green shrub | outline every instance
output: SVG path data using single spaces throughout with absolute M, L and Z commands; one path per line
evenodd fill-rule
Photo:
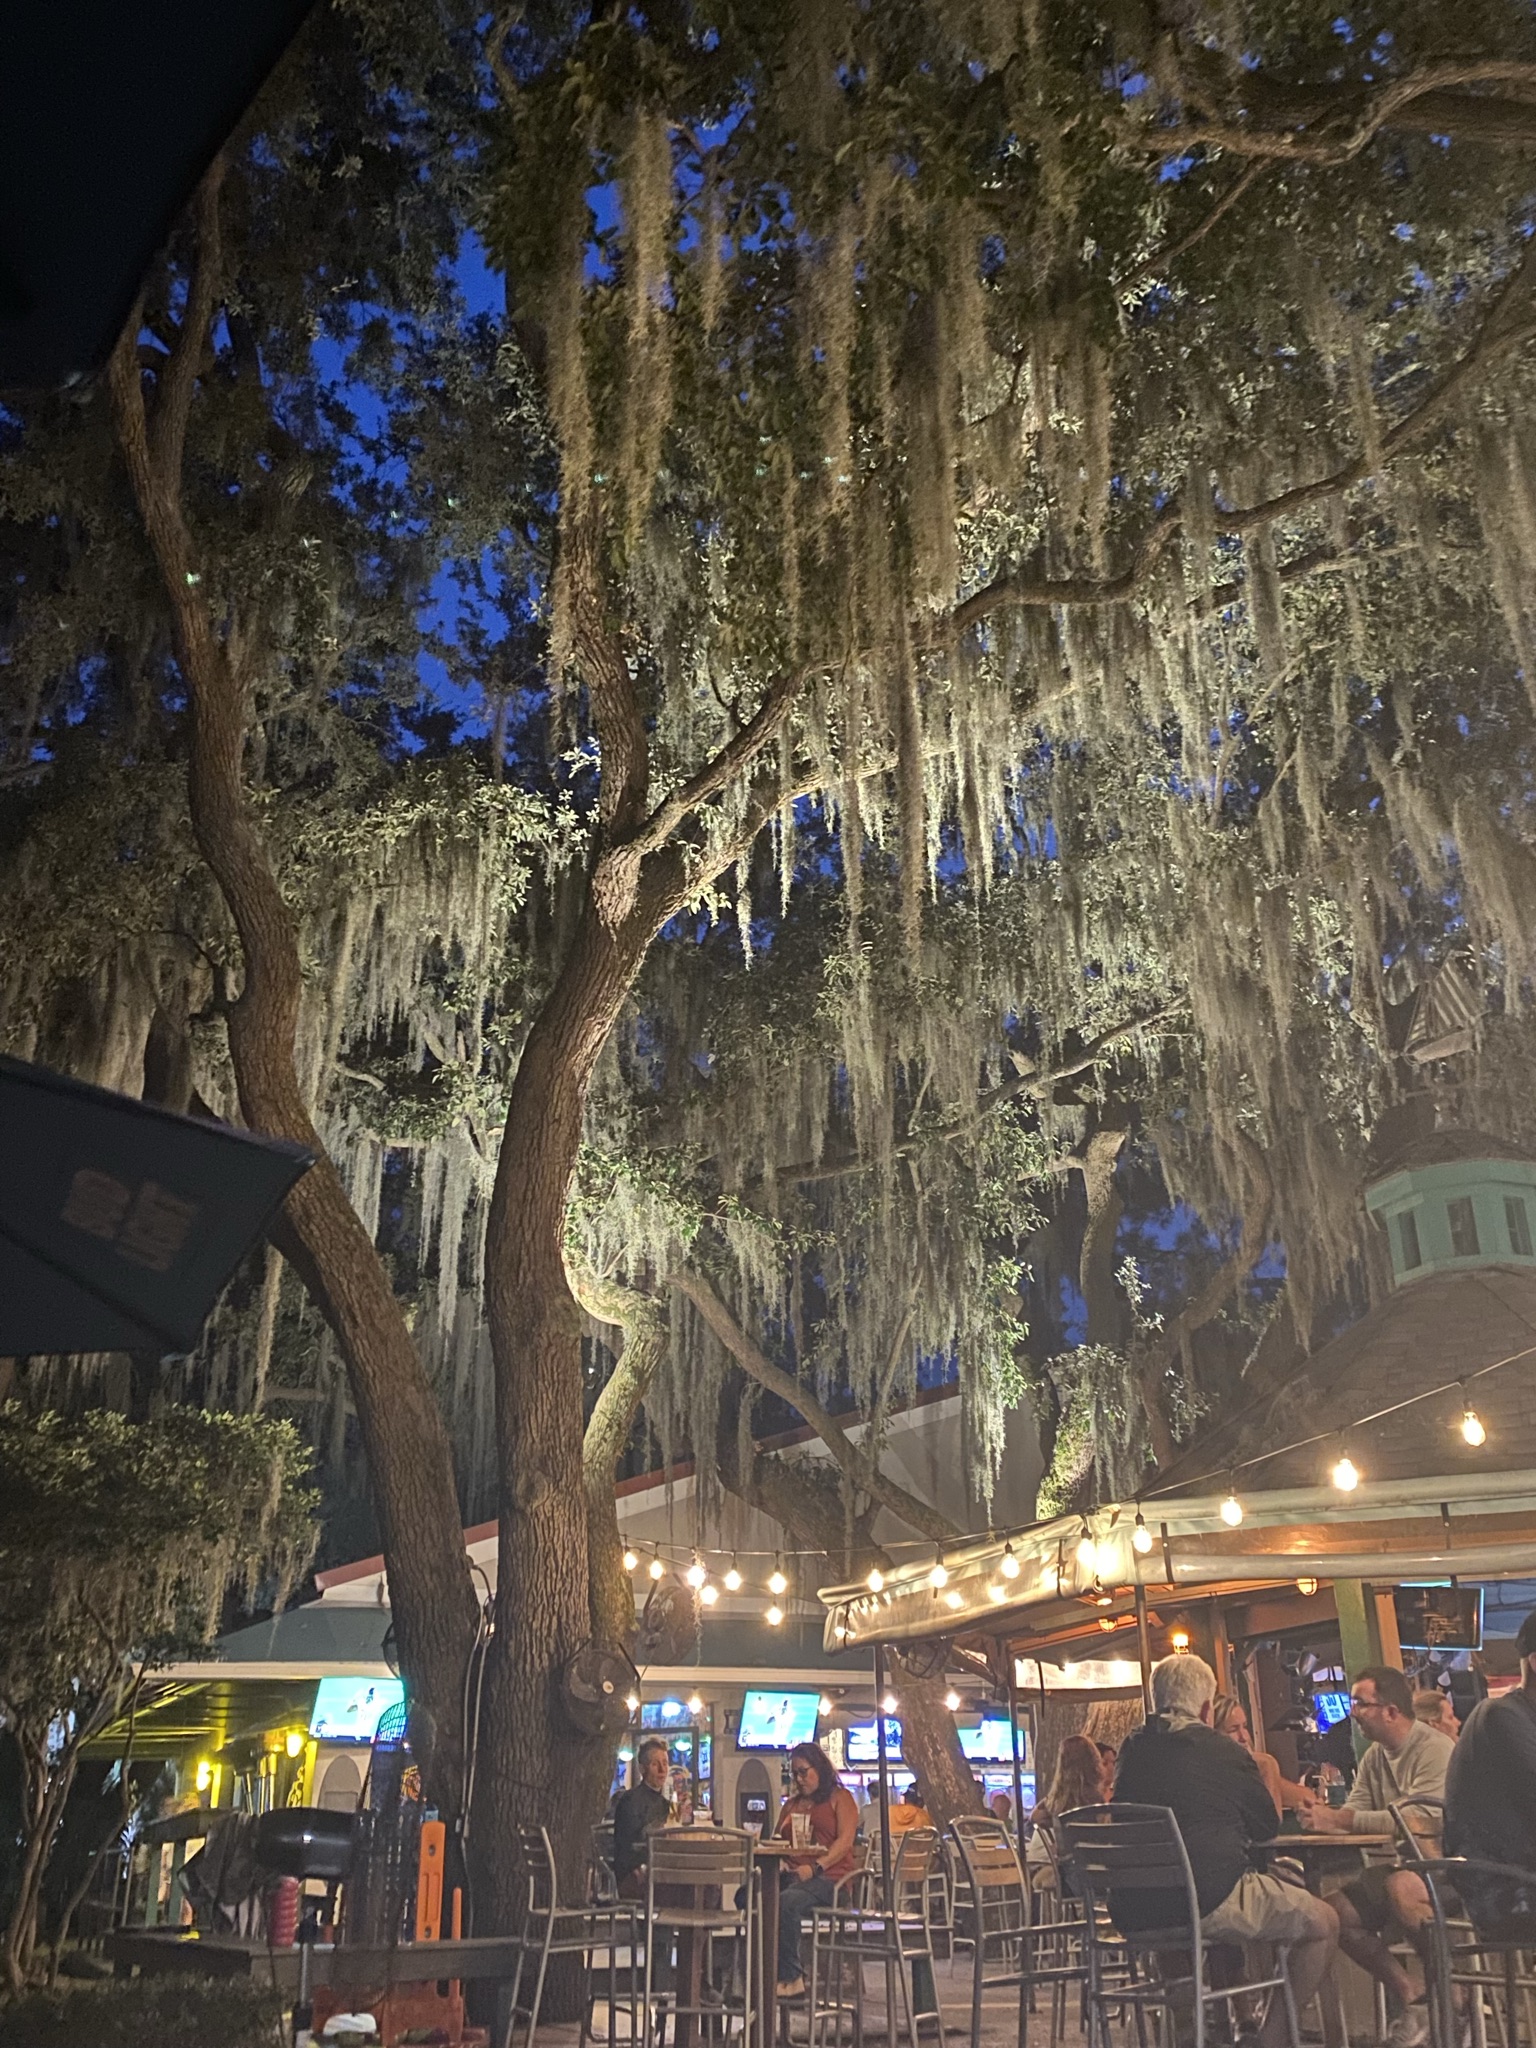
M 10 2006 L 0 2007 L 0 2048 L 277 2048 L 286 2041 L 281 2003 L 270 1987 L 249 1981 L 208 1982 L 190 1977 L 168 1976 L 62 1986 L 53 1992 L 33 1992 Z

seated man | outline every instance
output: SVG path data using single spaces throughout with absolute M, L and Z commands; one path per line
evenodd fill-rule
M 670 1777 L 670 1760 L 666 1742 L 658 1737 L 642 1741 L 636 1757 L 636 1782 L 619 1797 L 614 1812 L 614 1870 L 621 1895 L 637 1899 L 644 1895 L 649 1833 L 668 1822 L 672 1809 L 667 1793 Z
M 1393 1833 L 1392 1804 L 1412 1806 L 1416 1799 L 1444 1800 L 1447 1769 L 1455 1749 L 1450 1735 L 1416 1717 L 1413 1693 L 1402 1671 L 1384 1666 L 1363 1668 L 1352 1683 L 1351 1718 L 1370 1740 L 1357 1771 L 1349 1803 L 1338 1810 L 1317 1803 L 1305 1810 L 1305 1825 L 1320 1832 Z M 1343 1952 L 1383 1985 L 1395 2013 L 1387 2037 L 1393 2048 L 1420 2048 L 1429 2035 L 1428 2007 L 1387 1944 L 1401 1933 L 1422 1950 L 1433 1911 L 1426 1886 L 1412 1871 L 1380 1864 L 1370 1867 L 1335 1894 Z M 1439 1852 L 1439 1815 L 1434 1807 L 1405 1815 L 1432 1855 Z
M 933 1821 L 923 1802 L 923 1797 L 918 1781 L 914 1777 L 902 1791 L 898 1802 L 890 1807 L 889 1825 L 892 1835 L 896 1836 L 918 1828 L 932 1828 Z
M 1437 1728 L 1455 1741 L 1461 1726 L 1450 1695 L 1438 1687 L 1416 1690 L 1413 1696 L 1415 1718 L 1433 1728 Z
M 1177 1819 L 1189 1855 L 1205 1937 L 1221 1943 L 1282 1942 L 1290 1945 L 1290 1975 L 1298 2007 L 1311 1999 L 1334 1957 L 1339 1925 L 1331 1906 L 1308 1892 L 1254 1867 L 1249 1849 L 1274 1837 L 1278 1813 L 1251 1754 L 1209 1725 L 1216 1691 L 1215 1674 L 1201 1658 L 1182 1652 L 1166 1659 L 1152 1671 L 1153 1718 L 1128 1738 L 1119 1754 L 1115 1801 L 1169 1806 Z M 1118 1888 L 1110 1896 L 1111 1914 L 1123 1931 L 1134 1932 L 1167 1923 L 1169 1908 L 1166 1892 Z M 1263 2048 L 1281 2048 L 1287 2037 L 1283 2000 L 1273 1997 L 1259 2037 Z
M 1526 1617 L 1516 1637 L 1521 1683 L 1513 1690 L 1478 1704 L 1467 1718 L 1446 1776 L 1446 1853 L 1494 1861 L 1532 1872 L 1529 1883 L 1466 1874 L 1457 1885 L 1474 1926 L 1486 1939 L 1519 1939 L 1536 1948 L 1536 1611 Z

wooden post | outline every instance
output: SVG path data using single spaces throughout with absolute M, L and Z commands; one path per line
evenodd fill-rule
M 1150 1645 L 1145 1588 L 1138 1576 L 1134 1591 L 1143 1709 L 1145 1717 L 1150 1719 L 1152 1714 L 1151 1667 Z
M 1002 1647 L 1006 1664 L 1014 1807 L 1014 1824 L 1016 1839 L 1022 1842 L 1023 1803 L 1022 1794 L 1022 1771 L 1020 1751 L 1016 1665 L 1010 1646 L 1005 1642 Z

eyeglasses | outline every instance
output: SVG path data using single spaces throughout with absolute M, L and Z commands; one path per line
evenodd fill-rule
M 798 1778 L 811 1777 L 815 1775 L 814 1768 L 807 1763 L 798 1763 L 791 1766 L 791 1777 Z
M 1349 1711 L 1352 1716 L 1358 1714 L 1380 1709 L 1388 1703 L 1374 1699 L 1366 1700 L 1351 1698 Z

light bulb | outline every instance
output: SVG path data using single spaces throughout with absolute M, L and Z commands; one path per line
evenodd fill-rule
M 897 1711 L 899 1702 L 894 1694 L 888 1693 L 882 1698 L 881 1709 L 884 1714 L 891 1715 Z
M 1172 1650 L 1177 1653 L 1188 1652 L 1190 1645 L 1190 1638 L 1187 1631 L 1177 1629 L 1170 1632 L 1169 1641 Z
M 765 1619 L 769 1627 L 777 1627 L 782 1624 L 784 1617 L 782 1609 L 775 1603 L 766 1610 Z
M 1055 1563 L 1048 1563 L 1042 1568 L 1040 1584 L 1043 1591 L 1052 1592 L 1059 1591 L 1061 1574 L 1059 1565 Z
M 654 1581 L 660 1581 L 664 1575 L 665 1567 L 659 1555 L 652 1558 L 648 1569 L 650 1578 Z
M 769 1592 L 776 1596 L 782 1596 L 788 1589 L 788 1580 L 781 1568 L 776 1567 L 767 1582 Z
M 1148 1555 L 1153 1549 L 1153 1537 L 1145 1522 L 1144 1518 L 1139 1511 L 1136 1516 L 1131 1540 L 1133 1549 L 1140 1555 Z
M 963 1607 L 964 1603 L 963 1595 L 956 1589 L 952 1588 L 944 1594 L 944 1603 L 951 1611 L 957 1611 Z
M 305 1735 L 300 1730 L 290 1730 L 287 1734 L 285 1740 L 286 1755 L 291 1759 L 297 1758 L 304 1748 L 305 1742 Z
M 687 1700 L 687 1709 L 690 1717 L 696 1718 L 703 1714 L 704 1708 L 704 1703 L 699 1695 L 695 1693 Z
M 988 1582 L 987 1590 L 989 1598 L 995 1603 L 1002 1603 L 1007 1597 L 1007 1588 L 997 1580 Z
M 1470 1447 L 1480 1447 L 1485 1443 L 1487 1434 L 1485 1426 L 1475 1410 L 1469 1403 L 1466 1407 L 1460 1425 L 1462 1437 Z
M 1333 1467 L 1331 1476 L 1333 1485 L 1340 1491 L 1351 1492 L 1357 1488 L 1360 1478 L 1360 1473 L 1348 1455 L 1343 1454 Z
M 871 1592 L 878 1593 L 884 1589 L 885 1581 L 883 1573 L 877 1568 L 872 1568 L 867 1576 L 866 1583 Z
M 743 1577 L 734 1560 L 732 1566 L 724 1575 L 724 1583 L 726 1590 L 732 1593 L 740 1592 L 743 1582 Z
M 1096 1575 L 1098 1567 L 1098 1553 L 1096 1544 L 1091 1533 L 1085 1529 L 1076 1551 L 1077 1562 L 1084 1572 Z
M 704 1606 L 711 1607 L 718 1602 L 720 1595 L 720 1589 L 712 1582 L 707 1582 L 701 1587 L 699 1597 Z
M 834 1713 L 834 1704 L 831 1699 L 824 1695 L 818 1699 L 818 1714 L 824 1717 Z
M 1019 1577 L 1021 1566 L 1009 1542 L 999 1563 L 999 1570 L 1003 1578 L 1011 1580 Z
M 1229 1527 L 1236 1528 L 1243 1522 L 1244 1510 L 1234 1491 L 1229 1491 L 1228 1495 L 1221 1505 L 1220 1512 L 1222 1521 Z
M 936 1560 L 928 1575 L 929 1584 L 938 1590 L 948 1584 L 949 1577 L 949 1571 L 940 1558 Z
M 626 1708 L 632 1714 L 640 1710 L 641 1702 L 639 1696 L 632 1692 L 626 1697 Z
M 685 1573 L 685 1581 L 694 1591 L 702 1588 L 707 1578 L 707 1572 L 702 1562 L 696 1558 Z
M 631 1549 L 626 1549 L 623 1555 L 623 1568 L 628 1573 L 633 1572 L 637 1567 L 639 1561 L 636 1553 Z
M 1304 1576 L 1297 1579 L 1296 1586 L 1298 1593 L 1309 1598 L 1317 1593 L 1320 1582 L 1316 1577 Z
M 961 1699 L 959 1694 L 952 1689 L 945 1694 L 944 1703 L 947 1709 L 952 1712 L 958 1711 L 961 1705 Z

